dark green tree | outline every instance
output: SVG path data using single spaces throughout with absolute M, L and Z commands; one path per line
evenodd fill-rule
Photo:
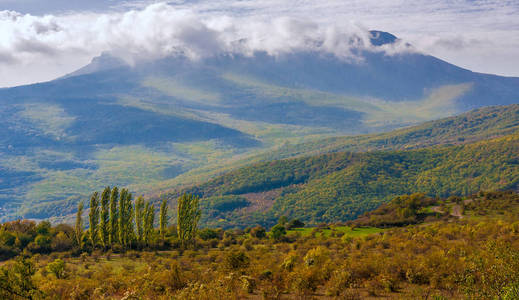
M 101 195 L 101 211 L 100 216 L 99 233 L 99 237 L 104 248 L 106 249 L 109 244 L 109 234 L 110 230 L 109 225 L 109 206 L 111 190 L 110 187 L 106 187 L 103 191 Z
M 145 216 L 144 228 L 145 234 L 145 242 L 148 246 L 149 245 L 151 244 L 154 230 L 155 210 L 154 205 L 150 205 L 149 201 L 146 203 Z
M 116 243 L 118 235 L 118 214 L 117 207 L 119 199 L 119 195 L 118 188 L 114 187 L 111 192 L 110 198 L 109 229 L 109 244 L 112 246 Z
M 135 219 L 137 234 L 137 239 L 139 243 L 144 241 L 144 231 L 143 227 L 145 220 L 143 220 L 144 214 L 144 200 L 142 196 L 139 196 L 136 201 L 135 204 Z M 146 209 L 148 209 L 148 204 L 146 204 Z
M 192 242 L 196 234 L 199 220 L 201 216 L 201 211 L 199 207 L 199 197 L 191 194 L 184 193 L 183 195 L 178 198 L 177 207 L 177 226 L 178 236 L 181 243 L 182 247 L 185 247 L 188 243 Z
M 276 224 L 275 226 L 271 228 L 271 233 L 270 231 L 271 236 L 274 240 L 279 241 L 283 238 L 286 233 L 286 231 L 285 226 L 284 226 L 280 224 Z
M 118 231 L 119 241 L 122 245 L 126 245 L 125 232 L 127 227 L 126 224 L 128 217 L 126 216 L 127 210 L 126 204 L 126 200 L 128 193 L 127 189 L 122 188 L 119 199 Z
M 132 194 L 128 192 L 126 196 L 126 202 L 125 206 L 126 210 L 125 215 L 125 245 L 129 245 L 131 248 L 132 242 L 135 238 L 134 227 L 134 207 L 132 201 Z
M 132 203 L 132 194 L 126 189 L 122 189 L 121 192 L 119 202 L 119 220 L 118 224 L 119 230 L 119 241 L 124 247 L 131 246 L 131 243 L 134 237 L 133 219 L 133 215 L 134 211 Z

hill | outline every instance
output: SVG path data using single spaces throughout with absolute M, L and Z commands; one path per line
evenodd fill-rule
M 196 168 L 179 175 L 173 179 L 162 183 L 162 187 L 165 189 L 177 186 L 200 184 L 220 174 L 255 163 L 296 157 L 309 156 L 325 153 L 344 152 L 361 152 L 381 150 L 395 150 L 416 149 L 433 146 L 444 145 L 459 145 L 487 139 L 495 138 L 519 131 L 519 105 L 513 105 L 485 107 L 455 116 L 428 122 L 418 125 L 383 133 L 352 136 L 343 136 L 323 138 L 314 138 L 306 142 L 298 143 L 285 143 L 278 147 L 260 153 L 244 156 L 239 156 L 229 161 L 219 162 L 203 167 Z
M 352 152 L 363 152 L 377 150 L 396 150 L 415 149 L 441 145 L 453 145 L 464 144 L 482 140 L 495 138 L 519 131 L 519 104 L 503 106 L 492 106 L 476 109 L 469 112 L 450 117 L 427 122 L 417 125 L 382 133 L 353 136 L 344 136 L 323 138 L 296 144 L 287 144 L 275 150 L 258 155 L 255 159 L 270 160 L 323 153 L 351 151 Z
M 300 219 L 310 224 L 351 220 L 400 194 L 404 194 L 410 191 L 420 192 L 433 197 L 444 197 L 448 195 L 467 195 L 483 190 L 516 189 L 519 182 L 519 135 L 514 134 L 505 137 L 463 145 L 434 147 L 424 149 L 391 151 L 377 151 L 361 153 L 344 152 L 259 163 L 232 171 L 188 190 L 203 197 L 212 211 L 203 218 L 206 223 L 215 226 L 247 226 L 255 223 L 271 225 L 281 216 Z
M 505 219 L 512 220 L 519 210 L 519 194 L 513 191 L 487 192 L 481 191 L 475 194 L 469 195 L 463 197 L 455 196 L 451 196 L 447 198 L 431 198 L 419 193 L 397 196 L 387 203 L 383 204 L 374 210 L 367 212 L 357 219 L 348 222 L 349 225 L 376 227 L 383 228 L 405 226 L 412 224 L 428 223 L 440 220 L 446 221 L 461 220 L 478 220 L 482 218 L 500 220 Z

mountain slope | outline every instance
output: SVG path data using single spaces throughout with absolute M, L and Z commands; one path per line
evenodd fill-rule
M 383 133 L 353 136 L 343 136 L 323 138 L 314 138 L 306 142 L 298 143 L 286 143 L 282 145 L 255 155 L 240 157 L 231 161 L 220 163 L 206 167 L 197 168 L 184 173 L 167 182 L 167 186 L 190 185 L 204 182 L 217 175 L 237 168 L 255 163 L 304 156 L 310 156 L 324 153 L 343 152 L 362 152 L 380 150 L 395 150 L 416 149 L 438 145 L 447 145 L 464 144 L 511 134 L 519 131 L 519 105 L 514 105 L 485 107 L 455 116 L 428 122 L 418 125 Z
M 286 158 L 304 155 L 314 155 L 320 153 L 348 151 L 359 152 L 374 150 L 397 150 L 421 148 L 438 145 L 461 144 L 498 137 L 519 131 L 519 104 L 504 106 L 493 106 L 476 109 L 466 113 L 413 126 L 384 133 L 354 136 L 345 136 L 324 138 L 292 145 L 288 144 L 283 146 L 276 150 L 258 155 L 258 159 L 270 160 Z
M 457 146 L 441 147 L 402 151 L 380 151 L 361 153 L 338 153 L 261 163 L 236 170 L 188 190 L 210 200 L 214 203 L 242 200 L 241 206 L 234 210 L 227 209 L 223 211 L 214 210 L 206 217 L 205 223 L 231 226 L 235 225 L 244 226 L 256 223 L 271 224 L 280 216 L 285 215 L 291 218 L 299 218 L 311 224 L 326 222 L 346 221 L 374 208 L 398 195 L 413 192 L 421 192 L 431 196 L 466 195 L 482 190 L 517 189 L 519 182 L 519 135 L 515 134 L 492 140 Z M 258 207 L 258 202 L 262 202 L 263 209 L 247 209 L 247 206 Z M 275 193 L 273 197 L 264 197 L 268 192 Z M 243 199 L 247 200 L 249 204 L 243 205 Z

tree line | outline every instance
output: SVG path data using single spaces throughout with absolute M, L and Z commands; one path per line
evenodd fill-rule
M 124 249 L 150 247 L 157 244 L 164 245 L 168 223 L 167 198 L 162 198 L 159 210 L 158 231 L 155 227 L 156 213 L 154 204 L 140 196 L 134 201 L 133 194 L 124 188 L 119 191 L 118 187 L 106 187 L 100 195 L 97 191 L 90 196 L 88 219 L 88 227 L 86 231 L 83 223 L 84 203 L 80 202 L 77 210 L 74 230 L 75 240 L 80 249 L 89 248 L 93 249 L 100 248 L 104 250 L 118 248 Z M 182 246 L 188 246 L 195 236 L 201 214 L 201 210 L 199 206 L 199 197 L 187 193 L 180 196 L 177 201 L 177 220 L 176 233 Z

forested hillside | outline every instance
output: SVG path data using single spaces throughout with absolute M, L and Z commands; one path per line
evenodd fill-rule
M 201 183 L 212 178 L 216 175 L 236 169 L 240 167 L 260 162 L 337 152 L 363 152 L 379 150 L 398 150 L 415 149 L 441 145 L 465 144 L 487 139 L 495 138 L 519 131 L 519 105 L 514 105 L 486 107 L 451 117 L 428 122 L 418 125 L 383 133 L 352 136 L 344 136 L 324 138 L 315 138 L 311 141 L 293 144 L 287 143 L 275 149 L 229 162 L 216 164 L 211 166 L 194 169 L 180 175 L 172 181 L 170 185 L 185 185 Z
M 407 193 L 411 191 L 424 193 L 432 197 L 444 197 L 448 195 L 466 195 L 482 190 L 516 189 L 519 182 L 519 134 L 514 134 L 505 137 L 463 145 L 435 147 L 426 149 L 357 153 L 345 152 L 260 163 L 236 170 L 188 190 L 211 201 L 213 212 L 203 220 L 208 224 L 226 226 L 245 226 L 256 223 L 269 225 L 283 215 L 293 218 L 300 218 L 304 221 L 312 224 L 350 220 L 369 210 L 373 209 L 397 195 Z

